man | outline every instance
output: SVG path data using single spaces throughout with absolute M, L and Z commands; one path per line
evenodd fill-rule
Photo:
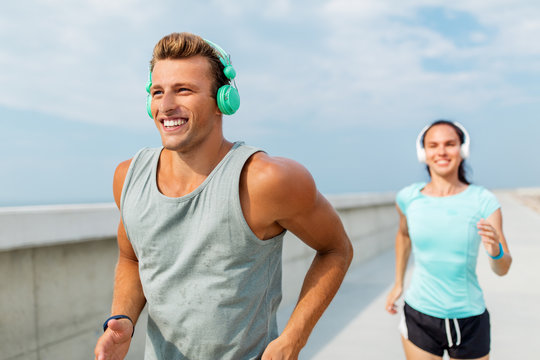
M 228 86 L 234 74 L 227 54 L 218 46 L 192 34 L 174 33 L 161 39 L 155 47 L 151 64 L 149 113 L 153 118 L 162 138 L 163 149 L 142 149 L 134 158 L 119 165 L 115 173 L 113 186 L 115 199 L 121 213 L 118 235 L 119 256 L 116 272 L 111 317 L 104 323 L 105 331 L 98 341 L 95 350 L 97 360 L 123 359 L 127 353 L 136 321 L 146 302 L 149 312 L 145 359 L 296 359 L 316 323 L 337 291 L 352 259 L 352 247 L 338 216 L 330 204 L 317 190 L 310 174 L 299 164 L 287 159 L 270 157 L 265 153 L 241 143 L 231 143 L 224 138 L 222 130 L 222 114 L 235 112 L 239 105 L 236 89 Z M 281 297 L 281 259 L 282 239 L 286 230 L 291 231 L 317 252 L 311 267 L 306 275 L 298 302 L 283 332 L 278 336 L 275 316 Z

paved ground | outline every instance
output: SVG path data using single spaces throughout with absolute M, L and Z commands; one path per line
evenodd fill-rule
M 502 206 L 504 229 L 513 258 L 513 264 L 508 276 L 499 277 L 492 273 L 486 256 L 480 256 L 478 263 L 478 274 L 491 315 L 492 331 L 492 360 L 521 359 L 540 359 L 536 345 L 540 340 L 540 237 L 538 229 L 540 222 L 540 212 L 536 212 L 513 195 L 505 192 L 497 192 L 497 196 Z M 311 359 L 321 360 L 348 359 L 391 360 L 404 358 L 397 328 L 399 316 L 392 316 L 384 311 L 384 301 L 393 281 L 394 267 L 393 251 L 389 251 L 367 263 L 350 270 L 337 296 L 315 329 L 307 345 L 301 353 L 300 360 Z M 282 325 L 292 310 L 288 308 L 279 312 L 279 321 Z

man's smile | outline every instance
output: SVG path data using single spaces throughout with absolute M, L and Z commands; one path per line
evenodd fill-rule
M 174 117 L 176 118 L 162 119 L 160 121 L 165 131 L 166 130 L 174 130 L 181 127 L 187 123 L 189 118 L 185 117 Z

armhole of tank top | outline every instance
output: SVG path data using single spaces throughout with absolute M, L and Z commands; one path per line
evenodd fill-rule
M 148 150 L 149 148 L 146 147 L 139 150 L 133 157 L 125 177 L 122 189 L 120 203 L 120 218 L 125 225 L 124 219 L 124 215 L 123 210 L 125 198 L 128 186 L 131 181 L 132 175 L 137 162 L 143 152 Z M 129 235 L 124 225 L 125 232 L 129 240 Z
M 236 215 L 240 220 L 242 227 L 251 235 L 250 238 L 255 244 L 266 246 L 271 245 L 276 243 L 276 241 L 282 238 L 286 232 L 286 230 L 279 234 L 269 239 L 263 240 L 258 238 L 249 225 L 246 220 L 243 211 L 241 203 L 240 194 L 240 179 L 244 168 L 249 159 L 254 155 L 259 152 L 265 153 L 265 151 L 257 148 L 245 146 L 249 148 L 245 150 L 247 154 L 243 154 L 243 158 L 240 162 L 239 170 L 238 175 L 233 183 L 235 191 L 234 192 L 234 208 Z

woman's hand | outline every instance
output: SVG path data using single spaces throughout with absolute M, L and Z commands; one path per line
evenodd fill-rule
M 402 286 L 396 285 L 394 285 L 394 286 L 390 292 L 387 297 L 385 309 L 391 314 L 396 314 L 397 312 L 397 305 L 395 304 L 400 297 L 401 297 L 402 291 Z
M 500 244 L 500 237 L 495 228 L 489 223 L 486 220 L 482 219 L 477 223 L 477 228 L 479 229 L 478 234 L 481 236 L 482 242 L 486 250 L 491 257 L 497 257 L 500 253 L 499 242 Z

